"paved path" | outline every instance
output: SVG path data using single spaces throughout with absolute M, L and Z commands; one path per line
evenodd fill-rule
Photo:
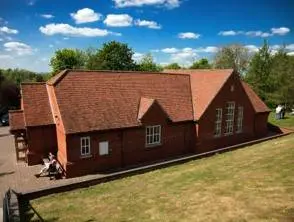
M 14 138 L 11 134 L 7 136 L 8 132 L 8 127 L 2 128 L 0 126 L 0 207 L 2 207 L 4 194 L 9 188 L 11 188 L 18 192 L 22 192 L 55 186 L 69 184 L 75 182 L 79 182 L 93 178 L 98 178 L 96 177 L 100 175 L 89 175 L 81 177 L 66 179 L 55 180 L 51 180 L 47 177 L 43 177 L 37 178 L 34 175 L 39 172 L 43 165 L 28 166 L 23 162 L 16 162 L 16 157 L 14 147 Z

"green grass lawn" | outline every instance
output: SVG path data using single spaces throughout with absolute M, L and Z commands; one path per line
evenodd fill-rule
M 31 204 L 46 221 L 144 221 L 280 221 L 294 221 L 294 134 L 230 152 L 158 170 L 98 185 L 92 187 L 44 197 L 32 201 Z
M 294 131 L 294 115 L 291 115 L 288 113 L 287 112 L 284 119 L 280 119 L 280 120 L 275 119 L 275 113 L 273 112 L 271 112 L 269 116 L 269 117 L 268 121 L 273 124 L 281 127 L 285 127 L 291 129 L 293 129 Z

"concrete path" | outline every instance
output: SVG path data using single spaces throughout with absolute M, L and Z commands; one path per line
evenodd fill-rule
M 51 180 L 47 177 L 43 177 L 37 178 L 34 175 L 40 171 L 43 166 L 41 165 L 32 166 L 28 166 L 23 162 L 16 162 L 16 157 L 14 145 L 14 137 L 11 135 L 7 135 L 9 132 L 7 127 L 0 127 L 0 207 L 2 207 L 4 194 L 10 188 L 11 188 L 18 192 L 26 192 L 32 190 L 41 189 L 46 187 L 64 185 L 99 177 L 99 174 L 67 179 Z

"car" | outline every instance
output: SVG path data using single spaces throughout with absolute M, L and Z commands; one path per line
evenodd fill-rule
M 9 117 L 8 113 L 6 114 L 4 114 L 1 118 L 1 122 L 2 126 L 8 126 L 9 124 Z

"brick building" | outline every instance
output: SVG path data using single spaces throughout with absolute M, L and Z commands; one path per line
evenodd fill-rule
M 10 112 L 11 132 L 15 135 L 16 147 L 21 143 L 29 165 L 37 164 L 50 152 L 56 153 L 59 161 L 65 170 L 67 177 L 75 176 L 147 162 L 173 157 L 190 153 L 198 153 L 258 138 L 267 134 L 267 119 L 269 110 L 248 85 L 240 80 L 238 74 L 232 70 L 187 70 L 180 73 L 152 73 L 97 71 L 65 70 L 55 76 L 45 83 L 26 83 L 21 86 L 22 95 L 21 110 Z

